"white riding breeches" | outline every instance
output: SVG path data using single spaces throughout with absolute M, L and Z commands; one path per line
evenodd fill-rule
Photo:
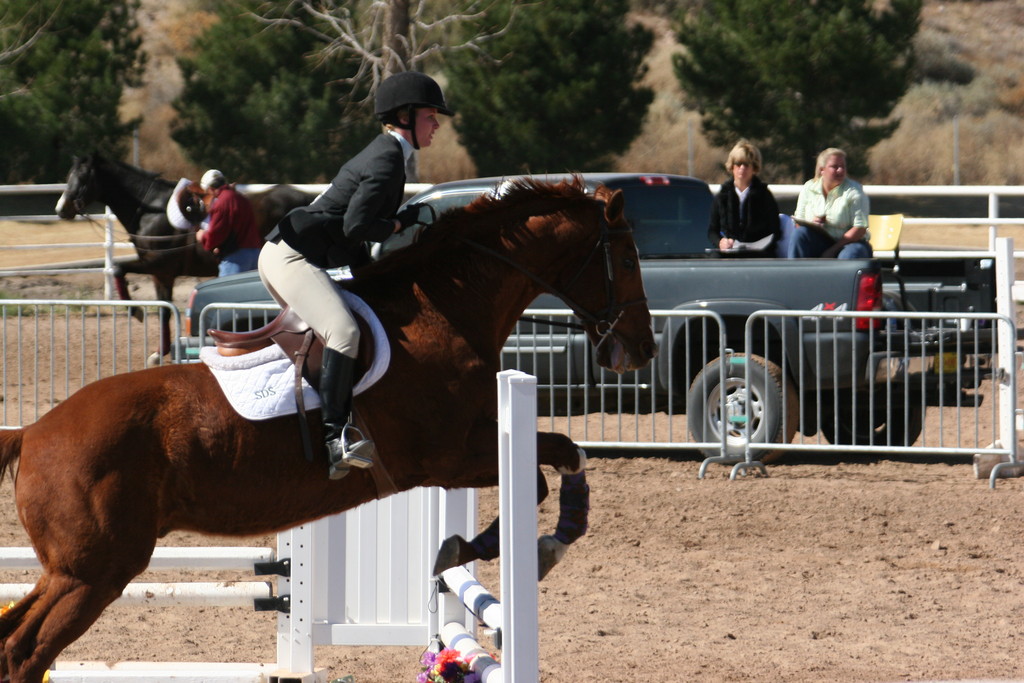
M 288 305 L 314 330 L 322 336 L 327 347 L 353 358 L 358 356 L 360 334 L 357 322 L 340 295 L 339 287 L 325 270 L 314 265 L 283 241 L 275 243 L 269 242 L 262 247 L 259 259 L 258 268 L 261 279 L 275 300 L 283 306 Z

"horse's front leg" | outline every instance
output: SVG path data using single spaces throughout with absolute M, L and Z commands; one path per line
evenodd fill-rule
M 554 466 L 563 475 L 559 493 L 560 510 L 555 534 L 542 536 L 538 541 L 539 563 L 539 578 L 543 578 L 564 556 L 569 545 L 585 534 L 588 525 L 589 503 L 589 487 L 586 482 L 585 467 L 586 459 L 585 452 L 564 435 L 552 433 L 538 433 L 538 463 Z M 492 560 L 499 555 L 499 518 L 496 517 L 489 526 L 470 542 L 457 535 L 444 540 L 435 561 L 434 573 L 439 574 L 446 569 L 477 560 Z M 546 479 L 538 468 L 538 505 L 547 497 L 548 489 Z M 484 439 L 491 438 L 487 443 L 496 444 L 497 432 L 494 424 L 494 430 L 486 429 Z

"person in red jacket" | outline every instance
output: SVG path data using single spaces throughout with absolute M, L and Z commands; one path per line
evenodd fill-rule
M 197 232 L 197 237 L 204 248 L 216 254 L 219 260 L 218 274 L 222 276 L 256 269 L 261 248 L 264 241 L 260 234 L 255 215 L 251 202 L 232 185 L 228 183 L 220 170 L 210 169 L 201 177 L 200 186 L 207 194 L 209 206 L 206 226 Z

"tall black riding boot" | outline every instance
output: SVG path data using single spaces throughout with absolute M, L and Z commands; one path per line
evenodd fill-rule
M 351 467 L 367 468 L 373 466 L 375 451 L 373 442 L 364 438 L 360 431 L 349 421 L 352 399 L 352 393 L 355 359 L 329 348 L 324 348 L 320 381 L 320 395 L 324 437 L 330 466 L 329 475 L 331 479 L 339 479 L 345 476 Z

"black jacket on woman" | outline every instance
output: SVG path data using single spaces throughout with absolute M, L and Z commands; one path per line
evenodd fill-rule
M 735 188 L 734 180 L 730 178 L 723 182 L 720 189 L 713 202 L 708 238 L 713 247 L 717 248 L 722 237 L 726 237 L 744 242 L 754 242 L 769 235 L 775 236 L 768 248 L 763 251 L 747 252 L 746 255 L 774 256 L 775 243 L 781 238 L 778 206 L 774 197 L 766 184 L 754 175 L 746 198 L 744 216 L 740 217 L 740 201 Z
M 401 143 L 392 135 L 382 132 L 358 154 L 343 165 L 327 189 L 308 206 L 292 210 L 267 236 L 268 241 L 282 240 L 318 267 L 357 266 L 369 261 L 366 241 L 385 241 L 394 231 L 393 218 L 403 199 L 405 183 L 405 161 Z

